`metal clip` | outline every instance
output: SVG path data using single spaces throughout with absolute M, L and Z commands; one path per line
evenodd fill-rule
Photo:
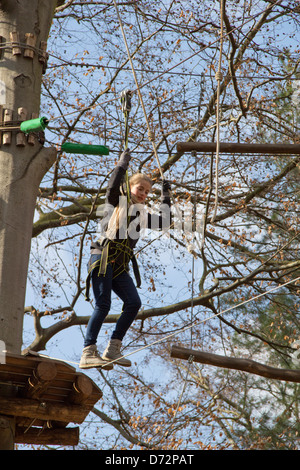
M 188 359 L 188 363 L 191 364 L 193 363 L 194 359 L 194 355 L 190 355 Z
M 128 112 L 131 110 L 131 101 L 132 91 L 127 89 L 123 91 L 120 93 L 122 109 L 123 113 Z

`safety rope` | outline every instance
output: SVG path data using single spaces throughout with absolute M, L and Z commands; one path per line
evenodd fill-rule
M 150 126 L 146 110 L 143 99 L 138 81 L 129 48 L 126 36 L 116 0 L 114 0 L 114 3 L 118 18 L 119 23 L 123 38 L 129 60 L 137 91 L 142 108 L 148 132 L 148 139 L 152 144 L 153 150 L 162 181 L 164 181 L 164 176 L 162 168 L 158 157 L 157 150 L 155 143 L 155 135 Z M 176 203 L 174 200 L 174 196 L 169 189 L 169 194 L 171 201 L 172 199 L 173 206 L 179 220 L 181 220 L 181 215 Z
M 131 98 L 132 92 L 129 90 L 124 90 L 121 94 L 121 103 L 125 124 L 124 148 L 124 150 L 127 150 L 128 146 L 129 132 L 129 114 L 131 110 Z M 126 187 L 127 201 L 129 204 L 130 200 L 130 191 L 128 174 L 128 170 L 126 170 L 125 177 Z
M 224 14 L 224 10 L 225 0 L 220 0 L 220 43 L 219 54 L 218 69 L 215 75 L 217 82 L 217 90 L 216 113 L 216 159 L 215 182 L 215 199 L 214 212 L 212 218 L 212 222 L 214 222 L 217 214 L 218 204 L 219 181 L 219 177 L 220 141 L 220 94 L 221 82 L 223 78 L 222 69 L 222 64 L 223 42 L 223 30 Z
M 140 89 L 132 59 L 129 49 L 128 45 L 127 40 L 120 15 L 116 0 L 114 0 L 114 3 L 118 18 L 119 23 L 123 38 L 127 53 L 130 64 L 136 87 L 136 91 L 137 91 L 142 108 L 144 115 L 147 127 L 148 133 L 148 138 L 152 145 L 154 153 L 162 180 L 164 179 L 163 171 L 162 170 L 158 156 L 156 147 L 155 142 L 155 135 L 153 131 L 150 126 L 143 99 Z

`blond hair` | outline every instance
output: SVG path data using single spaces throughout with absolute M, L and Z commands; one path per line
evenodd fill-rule
M 134 185 L 138 184 L 142 181 L 145 181 L 149 183 L 152 188 L 153 183 L 150 177 L 144 174 L 140 173 L 135 173 L 130 177 L 129 182 L 130 185 Z
M 116 237 L 117 231 L 122 223 L 127 220 L 127 204 L 122 204 L 120 207 L 120 204 L 115 207 L 112 215 L 110 218 L 106 232 L 106 237 L 111 240 Z M 150 177 L 144 174 L 140 173 L 135 173 L 130 177 L 129 182 L 129 186 L 138 184 L 143 181 L 145 181 L 149 183 L 152 188 L 153 183 Z M 132 195 L 128 205 L 134 204 L 138 204 L 140 214 L 139 218 L 141 225 L 144 229 L 146 226 L 146 217 L 143 208 L 144 204 L 139 204 L 134 195 Z

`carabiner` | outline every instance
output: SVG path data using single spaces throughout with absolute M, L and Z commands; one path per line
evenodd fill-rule
M 123 113 L 130 112 L 131 108 L 131 101 L 132 91 L 127 89 L 123 91 L 122 91 L 120 95 L 122 108 Z

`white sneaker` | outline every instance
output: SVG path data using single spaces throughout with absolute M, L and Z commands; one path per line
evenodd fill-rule
M 113 365 L 107 363 L 109 362 L 103 359 L 102 359 L 97 349 L 96 345 L 91 345 L 84 348 L 82 354 L 81 359 L 79 364 L 79 368 L 83 369 L 96 368 L 101 368 L 105 370 L 109 370 L 113 369 Z
M 115 363 L 125 367 L 130 367 L 131 365 L 131 361 L 123 357 L 120 352 L 121 347 L 122 343 L 120 340 L 116 339 L 111 339 L 113 340 L 110 340 L 101 358 L 107 361 L 114 361 Z

